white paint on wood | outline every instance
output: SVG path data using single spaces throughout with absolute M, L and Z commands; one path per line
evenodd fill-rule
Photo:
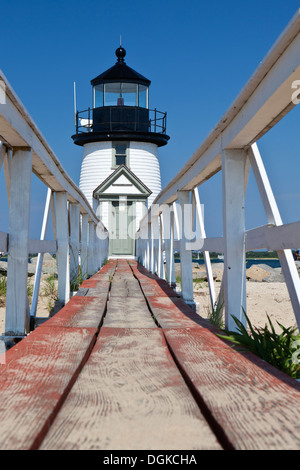
M 245 192 L 244 181 L 246 153 L 240 150 L 224 150 L 222 158 L 223 194 L 223 229 L 225 246 L 224 253 L 224 271 L 225 275 L 224 292 L 225 322 L 226 328 L 233 331 L 236 330 L 236 325 L 232 317 L 236 317 L 246 326 L 246 319 L 243 310 L 246 311 L 246 286 L 245 263 L 245 225 L 244 202 Z
M 89 220 L 88 227 L 89 236 L 88 245 L 88 275 L 92 275 L 95 273 L 95 269 L 94 250 L 94 235 L 95 237 L 94 223 L 90 221 Z
M 82 214 L 81 219 L 81 254 L 80 258 L 81 262 L 81 273 L 84 278 L 88 277 L 87 276 L 88 270 L 88 214 Z
M 5 140 L 12 148 L 19 147 L 24 147 L 32 148 L 32 166 L 35 173 L 44 183 L 54 191 L 58 192 L 63 191 L 67 192 L 69 201 L 80 203 L 82 213 L 88 213 L 91 219 L 96 223 L 98 221 L 86 198 L 67 174 L 52 150 L 8 82 L 2 71 L 0 71 L 0 80 L 2 80 L 5 86 L 5 105 L 1 106 L 0 113 L 0 122 L 1 134 Z
M 256 141 L 269 130 L 295 106 L 292 102 L 292 92 L 291 85 L 294 80 L 299 79 L 300 63 L 300 9 L 293 18 L 278 40 L 267 54 L 240 93 L 209 135 L 183 167 L 172 180 L 160 193 L 154 202 L 159 205 L 173 203 L 176 199 L 178 190 L 191 190 L 202 183 L 222 169 L 222 148 L 244 148 Z
M 165 252 L 166 264 L 166 276 L 168 283 L 173 287 L 176 283 L 175 273 L 174 254 L 174 214 L 172 206 L 167 205 L 163 205 L 162 212 L 161 216 L 163 220 L 164 234 L 164 242 L 163 247 Z
M 30 209 L 31 179 L 32 167 L 32 153 L 31 149 L 15 149 L 13 153 L 11 164 L 11 190 L 9 220 L 9 236 L 8 259 L 7 284 L 5 331 L 6 335 L 23 335 L 29 331 L 29 319 L 27 313 L 27 301 L 28 303 L 27 288 L 28 252 Z
M 189 191 L 179 191 L 177 199 L 178 204 L 178 208 L 180 212 L 179 221 L 180 219 L 180 255 L 181 277 L 181 287 L 183 299 L 188 303 L 193 304 L 193 285 L 192 262 L 192 253 L 191 249 L 187 249 L 187 244 L 190 244 L 192 237 L 192 218 L 190 202 L 190 195 Z
M 5 252 L 9 251 L 8 250 L 8 234 L 4 232 L 0 232 L 0 251 Z
M 10 202 L 11 182 L 11 152 L 9 149 L 5 154 L 3 163 L 5 179 L 7 193 L 8 205 Z
M 164 233 L 163 219 L 161 215 L 160 214 L 159 221 L 159 234 L 158 253 L 158 276 L 163 279 L 165 279 L 164 259 L 163 252 L 163 239 Z
M 31 239 L 29 242 L 29 253 L 33 253 L 38 252 L 38 255 L 36 269 L 34 284 L 32 300 L 31 305 L 30 315 L 34 317 L 36 315 L 39 293 L 41 275 L 43 260 L 43 253 L 33 249 L 37 245 L 31 246 Z M 48 188 L 46 199 L 45 207 L 40 238 L 41 241 L 44 241 L 46 235 L 49 217 L 50 207 L 51 202 L 52 192 L 50 188 Z M 56 252 L 56 245 L 55 250 Z
M 249 151 L 249 157 L 260 193 L 261 197 L 269 224 L 276 226 L 282 226 L 282 221 L 274 195 L 266 172 L 263 163 L 257 144 L 253 144 Z M 278 255 L 289 293 L 298 326 L 300 329 L 300 279 L 298 273 L 292 254 L 291 250 L 278 250 Z
M 68 212 L 68 207 L 67 192 L 58 192 L 55 197 L 56 201 L 56 208 L 55 212 L 56 218 L 57 246 L 57 255 L 58 287 L 58 300 L 64 304 L 68 302 L 70 298 L 70 275 L 69 252 L 69 235 Z
M 80 205 L 72 203 L 70 205 L 70 277 L 72 283 L 78 279 L 79 271 L 79 248 L 80 226 Z

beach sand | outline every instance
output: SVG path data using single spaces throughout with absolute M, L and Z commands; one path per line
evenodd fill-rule
M 252 324 L 259 328 L 263 327 L 268 323 L 267 314 L 268 314 L 277 332 L 282 331 L 277 322 L 287 327 L 297 326 L 288 291 L 285 283 L 279 282 L 271 282 L 273 283 L 246 281 L 247 314 Z M 202 317 L 207 318 L 211 308 L 208 284 L 203 282 L 202 287 L 198 287 L 194 292 L 194 299 L 197 304 L 198 312 Z M 220 283 L 216 282 L 215 285 L 217 295 L 220 289 Z

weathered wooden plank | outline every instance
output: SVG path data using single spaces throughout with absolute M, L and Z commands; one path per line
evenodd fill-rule
M 67 304 L 56 314 L 40 326 L 42 327 L 60 327 L 77 328 L 99 328 L 103 318 L 106 309 L 108 293 L 107 294 L 103 294 L 96 297 L 84 296 L 73 296 Z
M 95 341 L 96 329 L 47 327 L 42 325 L 6 353 L 6 364 L 0 364 L 0 417 L 1 425 L 0 450 L 25 450 L 37 448 L 55 417 L 60 407 L 81 369 Z
M 221 448 L 191 395 L 171 357 L 163 337 L 162 331 L 158 329 L 124 329 L 102 328 L 96 344 L 90 357 L 39 449 L 73 450 L 106 449 L 130 450 L 149 449 L 219 449 Z
M 242 354 L 234 350 L 205 328 L 194 329 L 172 329 L 164 330 L 165 337 L 173 355 L 199 402 L 203 405 L 211 416 L 211 423 L 228 441 L 235 449 L 248 450 L 300 450 L 300 384 L 258 358 L 249 353 Z
M 175 298 L 152 296 L 146 296 L 152 313 L 155 319 L 161 328 L 195 328 L 203 319 L 190 307 L 181 299 L 175 297 Z
M 155 328 L 156 326 L 144 298 L 132 297 L 112 296 L 114 297 L 110 297 L 106 314 L 104 321 L 103 326 L 107 327 L 122 328 Z

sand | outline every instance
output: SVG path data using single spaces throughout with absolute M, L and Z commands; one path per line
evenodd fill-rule
M 53 304 L 53 302 L 50 297 L 51 296 L 44 295 L 48 285 L 46 279 L 49 278 L 49 274 L 42 274 L 40 288 L 40 292 L 37 309 L 37 313 L 36 317 L 45 318 L 49 317 L 51 308 L 50 308 Z M 0 335 L 4 334 L 5 330 L 5 306 L 0 306 Z M 29 277 L 29 281 L 33 287 L 35 277 L 34 276 L 30 278 Z M 54 283 L 54 288 L 57 289 L 57 279 Z M 49 303 L 52 305 L 49 307 Z
M 247 295 L 247 314 L 252 324 L 259 328 L 263 327 L 268 323 L 267 314 L 268 314 L 277 332 L 282 331 L 277 322 L 287 327 L 296 327 L 296 321 L 286 285 L 281 282 L 271 282 L 273 283 L 247 281 L 246 285 Z M 195 301 L 198 305 L 199 314 L 206 319 L 211 308 L 208 284 L 203 282 L 202 287 L 198 287 L 194 293 Z M 217 295 L 220 289 L 220 283 L 216 282 L 215 285 Z

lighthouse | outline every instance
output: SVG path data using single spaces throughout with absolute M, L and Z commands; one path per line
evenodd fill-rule
M 110 68 L 91 80 L 93 105 L 84 111 L 76 112 L 76 132 L 72 137 L 75 144 L 84 147 L 79 186 L 89 202 L 109 231 L 109 257 L 128 257 L 135 256 L 135 233 L 139 226 L 139 222 L 161 190 L 161 179 L 158 148 L 167 144 L 169 137 L 166 133 L 166 113 L 149 107 L 149 89 L 151 81 L 128 66 L 125 61 L 126 51 L 121 45 L 115 52 L 117 59 L 116 63 Z

